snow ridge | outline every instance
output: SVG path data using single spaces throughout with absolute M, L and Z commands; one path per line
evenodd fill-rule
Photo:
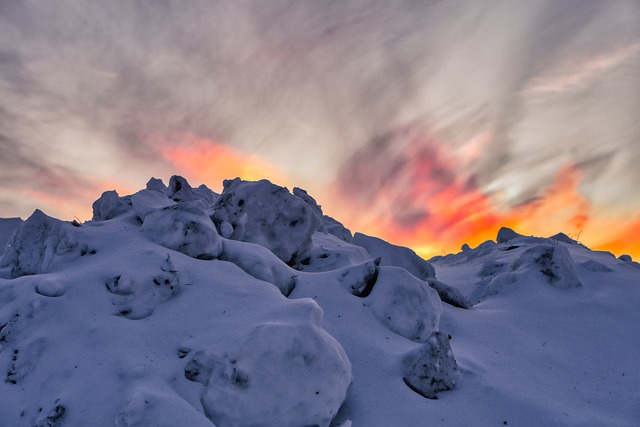
M 410 250 L 358 232 L 354 235 L 339 222 L 328 216 L 306 191 L 296 188 L 291 192 L 268 181 L 226 180 L 221 195 L 202 185 L 194 189 L 183 177 L 173 176 L 167 185 L 154 177 L 139 193 L 123 196 L 108 190 L 93 204 L 94 218 L 82 224 L 57 220 L 38 210 L 25 221 L 3 219 L 1 232 L 7 241 L 0 263 L 0 366 L 4 372 L 0 418 L 18 426 L 112 425 L 123 426 L 350 426 L 423 425 L 428 419 L 450 425 L 490 425 L 509 420 L 523 424 L 559 424 L 560 411 L 545 396 L 561 398 L 568 425 L 613 421 L 622 425 L 640 416 L 631 399 L 622 396 L 615 402 L 588 387 L 581 392 L 541 393 L 539 405 L 529 400 L 544 388 L 539 371 L 543 365 L 564 366 L 552 380 L 572 382 L 587 368 L 597 373 L 607 369 L 609 356 L 624 373 L 609 384 L 631 395 L 640 374 L 629 356 L 633 348 L 605 356 L 606 350 L 592 350 L 592 358 L 567 367 L 567 354 L 584 355 L 592 340 L 579 336 L 566 348 L 562 340 L 582 329 L 561 323 L 566 302 L 574 301 L 573 321 L 592 324 L 592 336 L 602 341 L 617 338 L 616 327 L 637 320 L 639 269 L 632 259 L 593 252 L 561 233 L 544 240 L 501 229 L 496 239 L 472 249 L 466 244 L 461 252 L 425 261 Z M 537 356 L 530 343 L 544 337 L 544 354 Z M 602 328 L 592 323 L 593 313 L 601 313 Z M 511 332 L 525 326 L 527 339 Z M 592 403 L 586 408 L 582 398 L 593 396 Z M 479 396 L 494 399 L 488 407 Z M 609 311 L 613 300 L 621 309 Z M 626 330 L 632 340 L 640 334 Z

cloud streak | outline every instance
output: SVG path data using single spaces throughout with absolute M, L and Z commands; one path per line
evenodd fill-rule
M 91 177 L 90 189 L 110 181 L 128 188 L 141 188 L 150 176 L 169 177 L 178 165 L 166 153 L 193 150 L 194 141 L 214 141 L 236 152 L 250 154 L 256 163 L 269 165 L 299 186 L 321 189 L 340 186 L 363 153 L 404 129 L 438 141 L 456 167 L 445 174 L 433 173 L 433 185 L 447 186 L 452 180 L 469 185 L 501 209 L 510 209 L 544 194 L 565 165 L 578 165 L 583 174 L 577 190 L 593 205 L 632 213 L 640 207 L 640 173 L 635 166 L 640 159 L 640 127 L 635 114 L 640 108 L 640 7 L 636 1 L 581 0 L 521 2 L 486 0 L 419 1 L 415 0 L 317 2 L 312 0 L 156 2 L 62 0 L 54 3 L 25 0 L 0 3 L 0 177 L 5 184 L 0 191 L 0 216 L 27 215 L 38 200 L 31 196 L 16 200 L 15 195 L 42 191 L 79 200 L 86 197 L 84 189 L 74 194 L 64 181 L 79 182 Z M 377 198 L 386 185 L 371 167 L 360 188 L 348 196 Z M 399 222 L 416 221 L 429 210 L 429 206 L 397 213 Z M 415 154 L 416 146 L 395 140 L 396 160 Z M 401 187 L 405 199 L 416 195 Z

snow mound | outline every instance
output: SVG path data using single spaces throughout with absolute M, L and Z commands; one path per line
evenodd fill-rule
M 394 245 L 379 238 L 370 236 L 360 233 L 355 233 L 352 243 L 365 249 L 371 257 L 380 257 L 382 266 L 393 266 L 402 268 L 410 273 L 417 278 L 424 281 L 438 293 L 442 301 L 457 307 L 464 308 L 468 308 L 471 304 L 457 289 L 453 288 L 442 282 L 435 280 L 435 269 L 429 262 L 420 257 L 412 250 L 408 248 Z
M 351 365 L 341 346 L 329 335 L 316 325 L 307 325 L 276 323 L 265 323 L 257 326 L 243 342 L 236 346 L 196 352 L 185 368 L 186 379 L 202 383 L 205 387 L 201 399 L 207 416 L 215 423 L 222 426 L 254 426 L 259 419 L 259 425 L 272 425 L 296 427 L 309 425 L 328 426 L 344 400 L 352 379 Z
M 166 195 L 161 192 L 146 190 L 142 190 L 132 195 L 131 199 L 135 211 L 138 217 L 142 221 L 144 221 L 147 215 L 161 209 L 166 208 L 175 204 L 173 200 L 169 199 Z
M 388 267 L 380 266 L 376 283 L 367 299 L 366 304 L 377 318 L 390 329 L 400 335 L 410 340 L 418 342 L 426 342 L 432 334 L 437 331 L 442 310 L 441 302 L 437 292 L 424 282 L 418 279 L 405 270 L 397 267 Z
M 4 254 L 0 261 L 0 277 L 5 276 L 13 278 L 47 272 L 57 265 L 67 262 L 86 254 L 86 245 L 81 245 L 74 233 L 74 227 L 69 223 L 58 220 L 48 216 L 39 210 L 37 210 L 17 228 L 7 246 Z
M 512 271 L 533 269 L 538 271 L 547 277 L 549 283 L 555 287 L 562 288 L 574 288 L 583 286 L 577 274 L 573 260 L 567 248 L 559 245 L 539 245 L 527 249 L 511 266 Z
M 523 235 L 517 233 L 512 229 L 505 227 L 501 227 L 498 232 L 497 236 L 496 241 L 498 244 L 503 243 L 519 238 L 524 237 Z
M 363 298 L 368 296 L 377 281 L 379 272 L 380 258 L 377 258 L 360 264 L 344 268 L 335 272 L 338 276 L 337 280 L 345 290 L 355 296 Z
M 259 244 L 269 249 L 279 258 L 290 265 L 303 260 L 308 256 L 312 244 L 311 237 L 321 224 L 319 219 L 309 204 L 284 188 L 265 180 L 254 182 L 237 179 L 224 181 L 224 190 L 215 205 L 212 218 L 222 236 L 230 239 Z
M 356 232 L 354 237 L 339 223 L 323 214 L 319 205 L 302 189 L 287 190 L 267 182 L 228 181 L 221 197 L 204 186 L 194 188 L 177 175 L 167 185 L 151 178 L 146 189 L 124 198 L 108 192 L 95 203 L 96 220 L 83 223 L 58 221 L 37 210 L 28 220 L 0 228 L 12 236 L 0 261 L 0 421 L 11 426 L 115 425 L 120 426 L 340 426 L 423 425 L 427 419 L 445 425 L 547 425 L 634 425 L 638 417 L 636 393 L 640 377 L 635 363 L 640 331 L 629 326 L 640 323 L 639 265 L 630 258 L 590 250 L 561 233 L 549 238 L 529 237 L 507 230 L 498 239 L 426 262 L 410 250 Z
M 116 217 L 128 211 L 132 205 L 130 196 L 120 197 L 115 190 L 110 190 L 102 193 L 101 197 L 94 202 L 92 206 L 93 211 L 93 215 L 92 219 L 95 221 L 105 221 Z
M 162 190 L 167 197 L 176 202 L 187 202 L 200 201 L 205 206 L 211 206 L 218 199 L 219 195 L 203 185 L 193 189 L 186 179 L 180 176 L 175 175 L 170 178 L 168 187 Z M 160 183 L 155 182 L 151 184 L 151 187 L 162 189 L 163 184 L 161 180 Z
M 449 337 L 442 333 L 436 332 L 420 347 L 406 354 L 403 360 L 404 366 L 404 373 L 403 380 L 410 388 L 426 398 L 433 399 L 437 399 L 437 392 L 453 389 L 457 379 L 459 368 L 451 350 L 449 342 Z
M 289 267 L 270 251 L 262 246 L 255 244 L 223 239 L 223 249 L 219 259 L 231 262 L 239 267 L 247 273 L 257 279 L 267 282 L 276 286 L 284 296 L 288 296 L 295 287 L 295 278 L 297 275 L 296 271 Z
M 165 247 L 185 254 L 194 258 L 211 260 L 217 258 L 222 251 L 222 242 L 213 223 L 199 205 L 193 202 L 182 202 L 154 212 L 146 216 L 142 225 L 142 231 L 152 241 Z
M 362 233 L 355 233 L 352 243 L 365 249 L 373 257 L 381 257 L 381 266 L 392 266 L 399 267 L 404 269 L 419 279 L 423 280 L 431 278 L 435 278 L 435 268 L 427 261 L 418 256 L 414 251 L 408 248 L 394 245 L 376 237 L 368 236 Z
M 295 265 L 295 268 L 301 271 L 312 272 L 328 271 L 343 268 L 355 264 L 363 262 L 373 257 L 366 249 L 349 243 L 333 235 L 322 232 L 315 232 L 312 236 L 312 244 L 309 250 L 309 255 L 299 263 Z
M 171 261 L 170 255 L 164 256 L 160 254 L 148 252 L 142 260 L 148 268 L 141 271 L 125 271 L 105 280 L 105 287 L 112 296 L 113 314 L 130 319 L 143 319 L 151 315 L 156 307 L 177 295 L 180 291 L 181 287 L 177 272 Z

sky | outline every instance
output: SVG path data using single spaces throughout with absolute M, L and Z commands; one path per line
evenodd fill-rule
M 269 179 L 278 184 L 306 188 L 328 213 L 349 227 L 414 249 L 425 256 L 457 251 L 464 242 L 474 246 L 492 237 L 503 224 L 521 233 L 548 236 L 561 231 L 591 247 L 640 256 L 640 47 L 640 4 L 635 0 L 538 0 L 534 2 L 483 0 L 355 0 L 123 1 L 60 0 L 55 2 L 0 0 L 0 217 L 28 217 L 36 207 L 57 218 L 90 220 L 92 203 L 103 191 L 114 189 L 124 196 L 143 188 L 150 177 L 184 176 L 194 185 L 205 184 L 219 193 L 224 178 Z

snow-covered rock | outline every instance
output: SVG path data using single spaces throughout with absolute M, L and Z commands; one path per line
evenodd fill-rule
M 429 262 L 420 257 L 412 250 L 408 248 L 391 244 L 379 238 L 366 235 L 362 233 L 356 233 L 353 238 L 352 243 L 365 249 L 371 257 L 380 257 L 382 266 L 393 266 L 403 268 L 417 278 L 429 284 L 439 295 L 442 301 L 457 307 L 463 308 L 467 308 L 472 304 L 457 290 L 440 281 L 435 280 L 435 269 Z
M 158 191 L 142 190 L 132 195 L 131 199 L 134 210 L 142 222 L 143 222 L 147 215 L 158 210 L 168 207 L 175 204 L 174 200 L 169 199 L 166 195 Z
M 201 208 L 199 204 L 194 202 L 181 202 L 177 204 L 169 206 L 163 209 L 154 211 L 146 216 L 142 225 L 142 231 L 150 240 L 163 246 L 183 253 L 194 258 L 210 260 L 218 257 L 222 251 L 222 242 L 212 221 Z
M 344 268 L 336 271 L 337 279 L 343 288 L 353 295 L 364 298 L 370 294 L 377 281 L 379 271 L 380 259 L 377 258 L 363 263 Z
M 363 262 L 374 257 L 366 249 L 349 243 L 332 234 L 317 231 L 312 236 L 312 244 L 309 250 L 309 255 L 299 263 L 295 265 L 295 268 L 302 271 L 313 272 L 326 271 L 338 269 Z
M 352 380 L 351 365 L 341 346 L 334 339 L 315 324 L 294 324 L 271 322 L 258 325 L 239 345 L 227 348 L 216 345 L 213 349 L 196 352 L 185 368 L 185 376 L 190 380 L 200 382 L 205 386 L 201 400 L 207 416 L 216 424 L 222 426 L 252 426 L 256 425 L 292 427 L 317 425 L 328 426 L 346 397 L 347 390 Z
M 275 185 L 266 180 L 253 182 L 237 179 L 224 181 L 224 190 L 215 205 L 212 218 L 223 237 L 246 242 L 256 243 L 267 248 L 283 261 L 289 264 L 294 264 L 307 258 L 312 244 L 311 235 L 320 227 L 320 220 L 314 212 L 312 207 L 303 200 L 291 194 L 286 188 Z
M 511 269 L 515 271 L 520 270 L 526 271 L 533 268 L 541 273 L 548 278 L 549 283 L 558 288 L 574 288 L 583 286 L 577 274 L 573 260 L 567 248 L 561 245 L 537 245 L 528 249 L 512 264 Z
M 84 250 L 86 254 L 86 245 L 81 245 L 76 236 L 75 229 L 71 224 L 48 216 L 39 210 L 37 210 L 17 228 L 7 246 L 4 254 L 0 261 L 0 277 L 7 276 L 12 278 L 48 272 L 55 266 L 72 260 L 83 255 Z
M 218 194 L 214 192 L 204 185 L 194 188 L 193 189 L 186 179 L 181 176 L 175 175 L 170 178 L 169 185 L 164 189 L 157 183 L 152 184 L 153 187 L 161 189 L 167 197 L 176 202 L 192 202 L 197 200 L 200 201 L 205 209 L 209 208 L 218 198 Z
M 253 277 L 275 285 L 283 295 L 288 296 L 295 286 L 295 278 L 298 273 L 287 265 L 270 251 L 264 247 L 259 245 L 250 243 L 224 239 L 221 253 L 219 259 L 230 262 L 236 265 Z
M 126 196 L 121 198 L 115 190 L 110 190 L 102 193 L 101 197 L 94 202 L 92 206 L 93 211 L 93 215 L 92 219 L 95 221 L 103 221 L 111 219 L 128 211 L 131 207 L 131 198 Z
M 507 227 L 501 227 L 498 232 L 497 236 L 496 241 L 499 244 L 503 243 L 519 238 L 524 237 L 524 236 Z
M 377 281 L 366 300 L 366 304 L 380 321 L 396 333 L 410 340 L 418 342 L 426 342 L 430 335 L 438 330 L 439 320 L 442 313 L 442 307 L 440 299 L 436 291 L 431 288 L 428 284 L 418 279 L 402 268 L 379 266 Z
M 453 389 L 456 384 L 459 368 L 455 359 L 449 343 L 449 337 L 441 332 L 436 332 L 420 347 L 406 354 L 403 360 L 404 368 L 404 374 L 403 379 L 410 388 L 426 398 L 433 399 L 437 399 L 437 392 Z

